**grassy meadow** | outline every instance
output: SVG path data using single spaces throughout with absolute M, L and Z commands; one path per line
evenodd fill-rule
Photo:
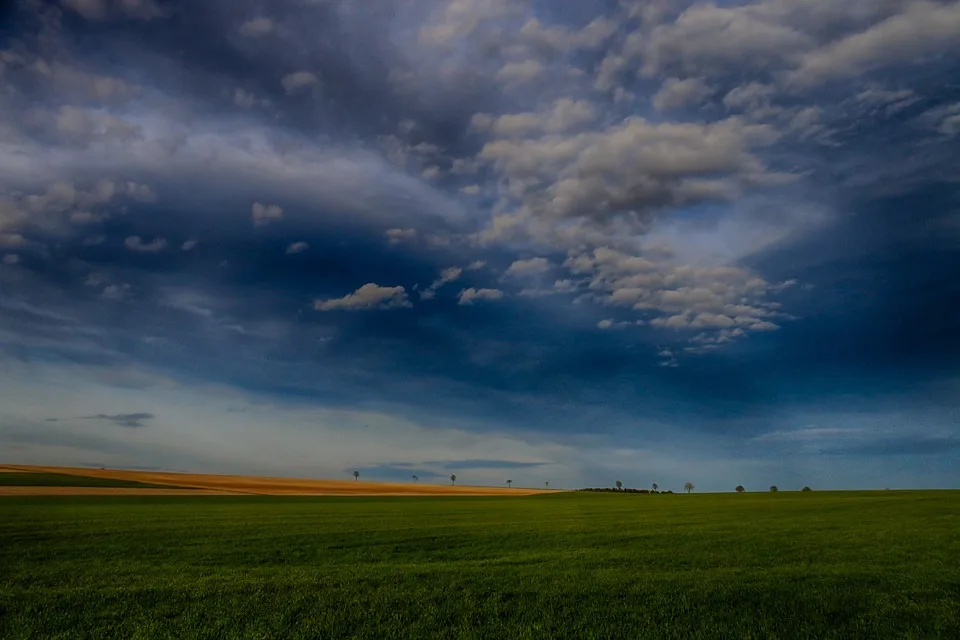
M 158 488 L 171 489 L 169 485 L 159 485 L 129 480 L 40 472 L 14 472 L 8 473 L 0 472 L 0 486 L 68 487 L 138 488 Z
M 960 638 L 960 492 L 777 493 L 732 495 L 618 495 L 572 493 L 519 498 L 69 497 L 0 497 L 0 638 L 771 638 Z

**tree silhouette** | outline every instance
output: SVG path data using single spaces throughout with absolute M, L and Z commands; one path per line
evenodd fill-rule
M 510 488 L 512 484 L 512 480 L 510 479 L 506 480 L 507 487 Z
M 771 493 L 772 492 L 776 492 L 778 491 L 778 487 L 776 485 L 772 485 L 770 488 Z
M 741 493 L 745 492 L 745 489 L 742 485 L 738 485 L 735 490 L 737 491 L 735 492 Z
M 652 491 L 655 492 L 659 489 L 659 488 L 658 484 L 654 482 L 653 484 L 652 482 Z
M 450 477 L 453 486 L 454 484 L 455 486 L 456 479 L 456 475 L 454 474 L 453 473 Z
M 691 491 L 695 489 L 695 486 L 690 482 L 686 482 L 684 485 L 684 490 L 688 493 L 693 492 Z
M 810 492 L 811 490 L 812 489 L 808 486 L 804 486 L 802 490 L 804 492 Z
M 619 490 L 622 490 L 623 483 L 619 480 L 617 480 L 615 484 L 616 484 L 616 488 Z
M 359 471 L 354 471 L 353 474 L 355 481 L 358 481 L 359 475 Z
M 419 479 L 417 475 L 413 475 L 412 478 L 415 484 L 416 483 L 417 483 Z
M 549 489 L 549 485 L 550 485 L 549 481 L 547 481 L 545 482 L 545 486 L 548 490 Z

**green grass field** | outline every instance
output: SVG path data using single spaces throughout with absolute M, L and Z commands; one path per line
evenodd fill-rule
M 27 472 L 17 472 L 13 473 L 0 473 L 0 486 L 32 486 L 55 487 L 97 487 L 120 488 L 159 488 L 170 489 L 170 485 L 158 485 L 134 481 L 64 474 Z
M 641 496 L 566 494 L 516 498 L 0 497 L 0 638 L 953 638 L 960 638 L 960 492 L 785 493 L 774 494 Z

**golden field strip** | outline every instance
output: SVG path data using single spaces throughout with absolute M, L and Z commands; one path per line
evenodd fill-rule
M 519 496 L 558 492 L 544 489 L 438 485 L 421 483 L 387 483 L 355 481 L 176 473 L 166 472 L 44 466 L 0 465 L 0 472 L 23 472 L 61 474 L 140 482 L 156 485 L 169 485 L 171 489 L 155 488 L 74 487 L 0 487 L 0 495 L 209 495 L 213 494 L 264 495 L 371 496 Z

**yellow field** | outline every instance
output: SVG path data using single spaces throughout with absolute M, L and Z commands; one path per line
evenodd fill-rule
M 178 487 L 202 490 L 207 493 L 258 495 L 323 495 L 370 496 L 522 496 L 556 491 L 542 489 L 436 485 L 417 483 L 387 483 L 308 479 L 178 473 L 164 472 L 41 466 L 2 465 L 0 471 L 65 474 L 133 481 L 162 485 L 171 485 L 172 492 Z M 170 493 L 162 489 L 83 487 L 0 487 L 0 495 L 66 495 L 149 494 Z

